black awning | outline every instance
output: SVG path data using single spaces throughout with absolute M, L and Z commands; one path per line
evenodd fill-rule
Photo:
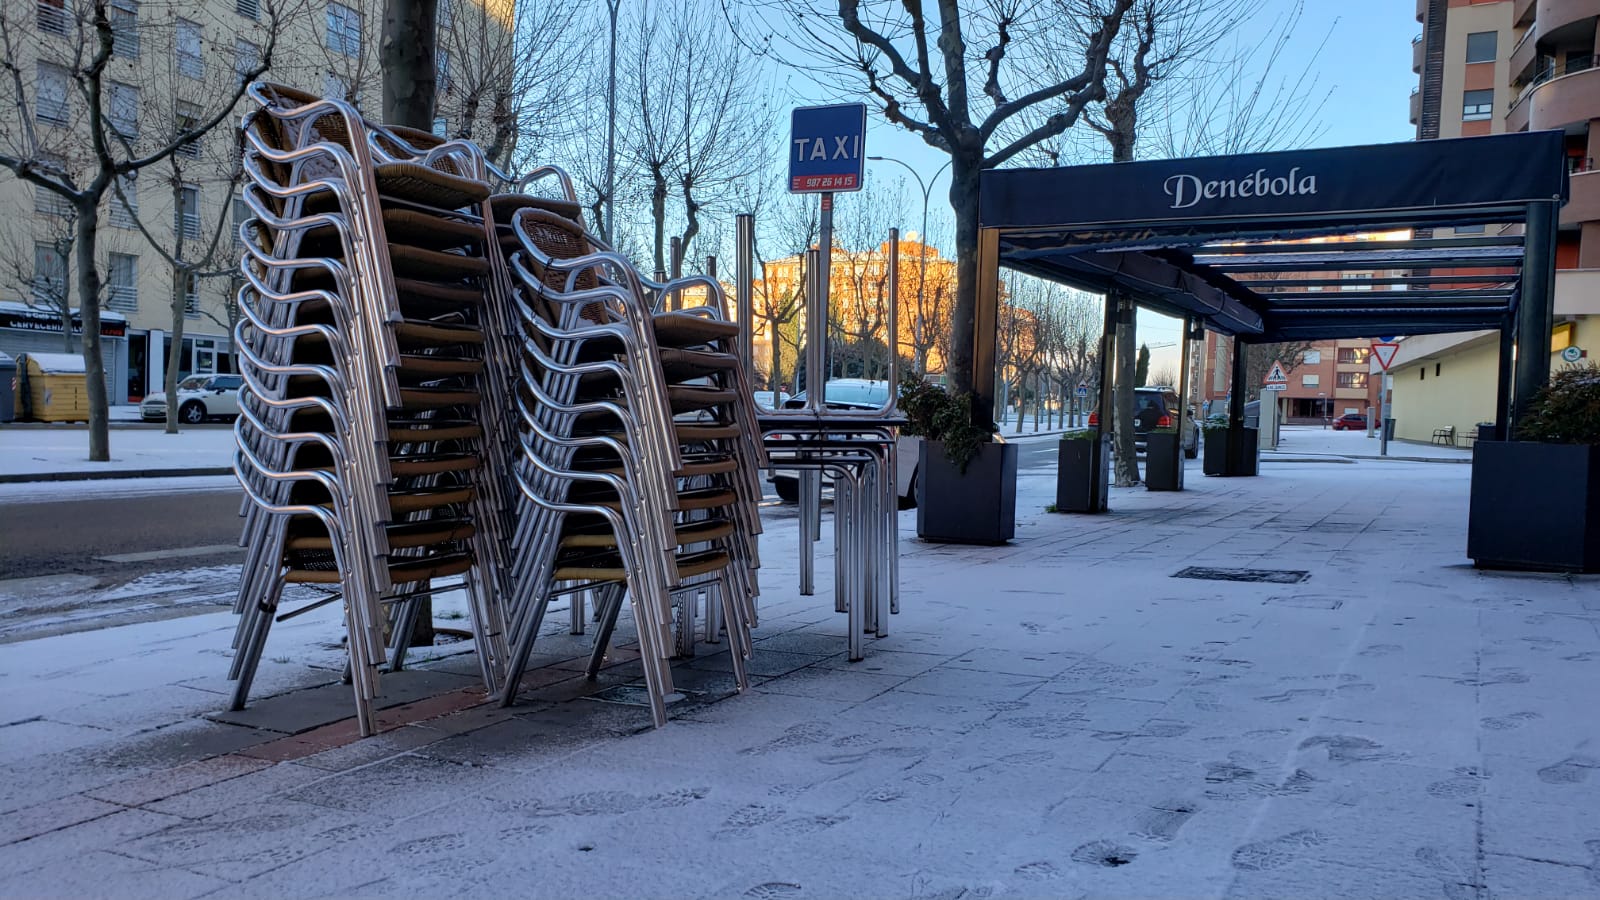
M 1568 188 L 1563 133 L 1535 132 L 1450 140 L 1062 168 L 993 170 L 982 173 L 979 228 L 998 230 L 1000 265 L 1094 291 L 1126 289 L 1143 305 L 1173 315 L 1198 317 L 1210 329 L 1254 341 L 1345 338 L 1501 328 L 1515 310 L 1525 254 L 1521 229 L 1531 206 L 1565 202 Z

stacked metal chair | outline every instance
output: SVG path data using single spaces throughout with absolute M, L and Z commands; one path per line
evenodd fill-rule
M 249 549 L 237 607 L 234 707 L 243 707 L 270 628 L 277 614 L 286 583 L 336 586 L 346 612 L 350 674 L 362 733 L 371 733 L 379 670 L 399 666 L 421 599 L 436 591 L 465 588 L 486 685 L 499 685 L 506 657 L 502 609 L 512 507 L 505 457 L 514 427 L 500 401 L 507 389 L 504 361 L 493 356 L 506 319 L 486 300 L 495 271 L 485 225 L 489 189 L 481 156 L 473 146 L 370 125 L 346 104 L 260 83 L 249 90 L 257 108 L 246 119 L 244 161 L 251 218 L 240 230 L 246 244 L 236 343 L 247 390 L 241 392 L 236 470 L 248 496 L 243 544 Z
M 589 668 L 592 677 L 611 641 L 624 596 L 631 601 L 655 723 L 665 724 L 667 703 L 674 693 L 668 658 L 676 654 L 691 654 L 699 633 L 695 615 L 700 596 L 707 600 L 704 637 L 714 642 L 724 626 L 730 638 L 735 678 L 740 690 L 748 685 L 743 661 L 751 654 L 750 630 L 756 623 L 759 469 L 766 464 L 749 387 L 733 345 L 739 329 L 728 321 L 720 287 L 711 279 L 687 278 L 659 285 L 641 278 L 633 266 L 584 229 L 570 196 L 554 202 L 519 194 L 494 198 L 497 235 L 522 333 L 516 403 L 523 430 L 518 484 L 528 500 L 519 521 L 518 542 L 527 551 L 507 614 L 512 646 L 501 702 L 512 703 L 551 598 L 592 592 L 601 624 Z M 691 287 L 703 288 L 709 303 L 669 312 Z

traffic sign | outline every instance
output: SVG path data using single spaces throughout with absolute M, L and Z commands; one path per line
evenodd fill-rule
M 791 142 L 789 146 L 790 193 L 821 193 L 841 191 L 857 191 L 862 189 L 865 157 L 866 104 L 840 104 L 827 106 L 794 108 L 791 117 Z
M 1561 353 L 1562 360 L 1569 363 L 1577 363 L 1587 355 L 1582 348 L 1575 346 L 1570 346 L 1563 349 Z
M 1271 384 L 1264 384 L 1262 390 L 1267 391 L 1283 391 L 1287 389 L 1287 384 L 1283 383 L 1275 383 Z
M 1075 393 L 1080 398 L 1088 396 L 1089 388 L 1086 382 L 1080 382 L 1076 387 Z
M 1270 388 L 1274 385 L 1278 385 L 1286 387 L 1288 380 L 1287 375 L 1280 362 L 1275 360 L 1272 365 L 1265 379 L 1265 385 Z M 1281 387 L 1273 389 L 1283 389 Z
M 1387 372 L 1394 360 L 1399 344 L 1392 342 L 1372 342 L 1371 347 L 1371 352 L 1377 359 L 1379 364 L 1383 371 Z

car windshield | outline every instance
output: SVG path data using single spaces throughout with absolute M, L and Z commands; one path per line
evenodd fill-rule
M 202 390 L 207 379 L 211 377 L 207 375 L 192 375 L 179 382 L 178 387 L 179 391 L 185 391 Z
M 209 390 L 236 390 L 242 385 L 242 377 L 235 375 L 214 376 L 209 382 L 207 386 Z

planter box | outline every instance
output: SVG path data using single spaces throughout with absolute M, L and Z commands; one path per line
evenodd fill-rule
M 1059 441 L 1056 512 L 1089 513 L 1102 513 L 1108 510 L 1108 491 L 1111 455 L 1108 436 L 1103 440 L 1064 439 Z
M 1477 567 L 1572 572 L 1600 572 L 1600 446 L 1543 444 L 1531 441 L 1476 441 L 1472 464 L 1467 554 Z
M 1018 444 L 985 443 L 963 474 L 947 459 L 942 441 L 920 441 L 917 483 L 917 535 L 924 540 L 953 543 L 1002 544 L 1014 537 Z
M 1178 433 L 1165 433 L 1151 432 L 1146 439 L 1146 456 L 1145 487 L 1152 491 L 1177 491 L 1183 489 L 1183 463 L 1181 457 L 1181 444 Z
M 1248 428 L 1236 430 L 1229 429 L 1217 429 L 1205 431 L 1203 435 L 1203 474 L 1210 476 L 1253 476 L 1257 474 L 1258 457 L 1257 430 Z M 1235 434 L 1240 435 L 1238 439 L 1242 445 L 1242 454 L 1238 460 L 1230 460 L 1229 448 Z

